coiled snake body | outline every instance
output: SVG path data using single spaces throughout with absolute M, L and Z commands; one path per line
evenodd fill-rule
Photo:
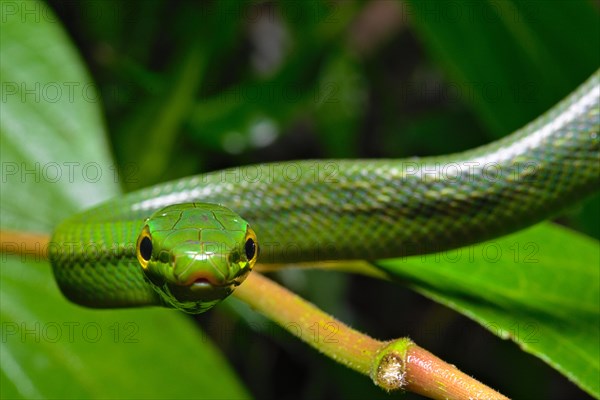
M 395 160 L 322 160 L 274 163 L 235 168 L 177 180 L 131 193 L 69 218 L 56 228 L 50 247 L 50 258 L 57 281 L 64 294 L 75 302 L 94 307 L 125 307 L 149 305 L 169 305 L 190 312 L 202 312 L 229 294 L 249 273 L 257 257 L 260 242 L 260 261 L 270 263 L 360 259 L 371 260 L 445 250 L 478 242 L 512 232 L 554 215 L 565 206 L 593 192 L 600 182 L 600 72 L 596 72 L 589 80 L 548 112 L 509 136 L 482 147 L 449 156 Z

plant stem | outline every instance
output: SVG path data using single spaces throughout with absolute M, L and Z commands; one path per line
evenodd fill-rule
M 406 389 L 434 399 L 465 399 L 469 398 L 488 399 L 507 399 L 504 396 L 467 375 L 423 349 L 406 338 L 384 342 L 376 340 L 351 328 L 325 313 L 310 303 L 258 273 L 253 273 L 247 279 L 233 294 L 305 342 L 331 358 L 358 372 L 370 376 L 375 384 L 387 390 Z
M 255 272 L 248 276 L 245 282 L 236 289 L 234 295 L 308 344 L 314 347 L 328 356 L 354 370 L 367 375 L 371 373 L 371 363 L 380 348 L 382 343 L 354 330 L 323 312 L 312 304 L 260 274 Z
M 415 393 L 434 399 L 506 399 L 508 398 L 481 383 L 457 369 L 456 367 L 445 362 L 421 347 L 414 345 L 408 349 L 406 364 L 406 389 Z
M 0 230 L 0 253 L 7 255 L 18 255 L 23 259 L 26 257 L 32 257 L 38 260 L 48 258 L 47 249 L 50 238 L 47 234 L 4 230 Z

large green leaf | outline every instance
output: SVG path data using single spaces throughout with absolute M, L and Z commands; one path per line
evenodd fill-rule
M 229 368 L 227 362 L 209 340 L 188 319 L 174 311 L 164 309 L 90 310 L 68 303 L 59 292 L 46 262 L 23 261 L 14 256 L 2 262 L 0 308 L 2 332 L 1 351 L 1 395 L 2 399 L 23 398 L 208 398 L 244 398 L 248 397 Z
M 184 315 L 174 311 L 154 309 L 132 310 L 89 310 L 67 303 L 54 282 L 48 263 L 33 256 L 24 258 L 3 253 L 1 263 L 0 300 L 1 339 L 0 392 L 2 398 L 242 398 L 249 397 L 219 352 Z M 42 3 L 30 2 L 2 2 L 0 71 L 2 75 L 1 133 L 2 147 L 1 228 L 48 232 L 61 219 L 79 209 L 118 193 L 118 181 L 109 156 L 94 86 L 81 65 L 58 21 Z
M 600 254 L 598 241 L 558 226 L 546 223 L 495 241 L 437 254 L 384 261 L 376 264 L 396 278 L 406 280 L 418 291 L 472 318 L 500 337 L 513 340 L 526 351 L 539 357 L 557 369 L 591 394 L 600 397 L 600 268 Z

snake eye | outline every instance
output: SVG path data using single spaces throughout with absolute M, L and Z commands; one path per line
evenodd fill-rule
M 250 260 L 254 258 L 256 251 L 256 244 L 252 238 L 248 238 L 246 241 L 245 246 L 245 253 L 248 260 Z
M 146 261 L 149 261 L 152 253 L 152 243 L 149 237 L 144 237 L 141 242 L 140 245 L 140 254 L 142 258 Z
M 138 239 L 137 245 L 137 249 L 136 253 L 138 260 L 143 268 L 146 269 L 149 260 L 151 259 L 153 248 L 152 240 L 147 225 L 143 230 Z
M 250 267 L 252 267 L 257 257 L 259 250 L 258 243 L 256 237 L 256 235 L 252 229 L 249 226 L 247 229 L 246 238 L 244 246 L 244 250 L 246 257 L 249 262 Z

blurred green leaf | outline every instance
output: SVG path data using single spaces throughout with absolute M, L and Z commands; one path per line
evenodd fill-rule
M 600 324 L 600 254 L 598 241 L 556 225 L 545 223 L 498 240 L 443 253 L 378 262 L 377 266 L 399 279 L 408 281 L 417 291 L 470 317 L 500 337 L 513 340 L 524 350 L 537 356 L 558 370 L 594 396 L 600 396 Z
M 358 135 L 365 114 L 367 95 L 366 84 L 364 80 L 360 65 L 356 59 L 344 47 L 330 53 L 329 58 L 326 62 L 320 75 L 312 101 L 313 106 L 315 110 L 316 128 L 321 134 L 321 140 L 329 155 L 334 158 L 351 157 L 358 157 L 357 150 L 359 148 Z
M 181 140 L 185 132 L 185 124 L 200 89 L 204 85 L 211 86 L 213 82 L 206 82 L 207 72 L 210 63 L 223 63 L 223 53 L 233 45 L 243 21 L 235 17 L 240 16 L 244 6 L 236 2 L 225 1 L 210 3 L 183 2 L 174 7 L 178 23 L 169 34 L 170 40 L 174 42 L 169 48 L 173 53 L 163 61 L 167 66 L 167 72 L 163 84 L 156 88 L 152 88 L 144 100 L 138 104 L 132 104 L 130 111 L 116 129 L 119 133 L 114 138 L 118 142 L 116 147 L 119 160 L 125 164 L 135 164 L 140 171 L 141 179 L 134 185 L 128 185 L 129 190 L 141 187 L 197 171 L 203 157 L 197 151 L 187 158 L 182 156 L 186 146 Z
M 557 0 L 549 7 L 545 1 L 527 1 L 509 0 L 485 2 L 464 0 L 456 1 L 423 1 L 409 0 L 409 13 L 426 46 L 446 70 L 450 84 L 457 97 L 469 102 L 496 138 L 505 135 L 541 114 L 585 80 L 600 65 L 600 27 L 598 9 L 588 1 Z
M 2 87 L 2 102 L 0 124 L 2 143 L 0 150 L 2 158 L 2 205 L 0 212 L 3 227 L 49 232 L 56 222 L 66 217 L 74 211 L 104 200 L 118 192 L 117 179 L 109 153 L 99 109 L 100 101 L 94 83 L 77 60 L 68 39 L 59 26 L 58 21 L 42 3 L 3 2 L 0 68 Z M 38 197 L 44 193 L 44 201 Z
M 191 110 L 188 121 L 194 137 L 201 145 L 215 151 L 220 149 L 235 155 L 250 148 L 261 148 L 271 143 L 296 118 L 301 118 L 316 112 L 319 120 L 319 137 L 330 151 L 337 151 L 341 134 L 346 143 L 351 144 L 352 140 L 344 136 L 354 137 L 358 128 L 357 122 L 361 115 L 357 110 L 361 103 L 360 88 L 355 86 L 362 83 L 356 63 L 343 49 L 344 44 L 339 43 L 346 27 L 359 10 L 353 2 L 346 2 L 343 7 L 328 7 L 324 2 L 281 2 L 277 6 L 261 12 L 246 10 L 247 15 L 257 15 L 263 17 L 250 20 L 254 25 L 267 24 L 262 36 L 277 35 L 283 41 L 270 50 L 283 52 L 281 62 L 274 66 L 272 71 L 264 72 L 256 71 L 228 85 L 213 85 L 207 89 L 208 93 Z M 342 113 L 338 115 L 330 104 L 335 101 Z M 337 126 L 341 120 L 347 120 L 343 130 Z M 349 127 L 351 116 L 354 123 Z M 349 155 L 347 148 L 343 153 Z
M 57 288 L 48 263 L 34 258 L 3 254 L 0 271 L 0 318 L 2 326 L 0 392 L 2 398 L 242 398 L 249 397 L 219 352 L 184 315 L 173 311 L 157 309 L 120 310 L 92 310 L 79 307 L 67 302 Z M 0 41 L 1 48 L 0 67 L 3 92 L 0 129 L 2 164 L 1 228 L 47 232 L 67 215 L 118 193 L 118 180 L 107 150 L 95 88 L 87 75 L 56 18 L 43 4 L 36 2 L 4 2 Z M 16 248 L 24 244 L 8 243 Z
M 119 158 L 127 164 L 135 165 L 140 172 L 141 179 L 128 186 L 130 190 L 146 186 L 160 181 L 165 172 L 169 170 L 168 165 L 174 152 L 177 140 L 180 136 L 182 122 L 191 106 L 203 72 L 205 60 L 205 55 L 202 49 L 195 41 L 191 46 L 185 54 L 171 81 L 164 89 L 149 98 L 142 104 L 138 106 L 127 121 L 121 125 L 124 129 L 119 137 L 120 144 L 117 148 L 122 150 Z

